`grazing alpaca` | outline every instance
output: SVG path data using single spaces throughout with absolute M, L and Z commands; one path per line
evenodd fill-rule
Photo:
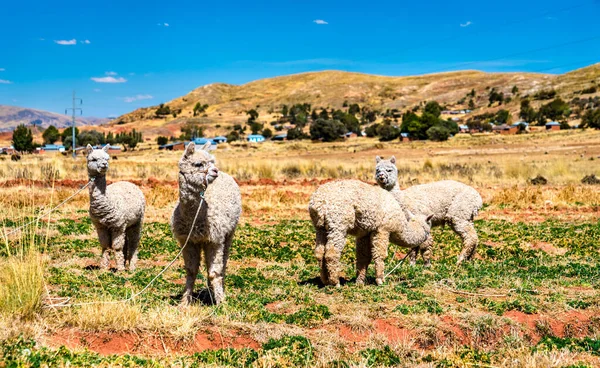
M 448 180 L 413 186 L 401 191 L 398 182 L 398 172 L 395 157 L 385 160 L 376 156 L 376 171 L 375 175 L 377 183 L 384 189 L 389 191 L 403 207 L 415 214 L 433 214 L 432 225 L 436 226 L 447 224 L 460 236 L 463 242 L 463 248 L 458 258 L 458 265 L 465 260 L 470 260 L 474 256 L 478 242 L 478 237 L 473 222 L 483 204 L 482 199 L 478 192 L 470 186 L 456 181 Z M 417 249 L 421 254 L 427 267 L 431 264 L 431 251 L 433 244 L 433 238 L 431 234 L 427 239 L 418 249 L 414 248 L 411 252 L 411 265 L 416 263 Z
M 201 254 L 203 252 L 208 275 L 209 289 L 213 298 L 214 303 L 218 304 L 225 300 L 224 285 L 224 280 L 229 251 L 233 237 L 241 212 L 241 196 L 239 188 L 234 179 L 226 173 L 220 172 L 214 165 L 215 159 L 207 150 L 211 143 L 206 144 L 199 150 L 195 148 L 195 144 L 191 141 L 186 148 L 182 157 L 179 162 L 179 200 L 173 212 L 171 220 L 171 228 L 180 246 L 184 246 L 189 233 L 189 240 L 183 251 L 186 274 L 186 283 L 182 301 L 183 306 L 192 303 L 193 287 L 199 270 Z M 200 205 L 200 211 L 196 222 L 192 230 L 192 223 Z
M 125 261 L 129 261 L 129 270 L 135 270 L 145 207 L 145 199 L 141 190 L 133 183 L 122 181 L 106 186 L 106 174 L 110 157 L 107 153 L 109 144 L 102 149 L 94 149 L 89 143 L 86 148 L 88 176 L 92 182 L 89 187 L 90 201 L 89 215 L 98 233 L 99 240 L 103 250 L 100 265 L 102 269 L 108 268 L 111 250 L 115 252 L 116 265 L 118 270 L 125 270 Z
M 405 247 L 415 247 L 425 241 L 429 234 L 430 228 L 429 218 L 425 216 L 414 216 L 402 208 L 390 193 L 380 188 L 355 180 L 340 180 L 321 185 L 310 198 L 309 213 L 316 231 L 316 239 L 315 254 L 321 269 L 321 280 L 326 285 L 339 285 L 340 256 L 346 242 L 346 234 L 356 236 L 356 260 L 357 284 L 364 284 L 368 266 L 372 259 L 375 264 L 376 282 L 379 286 L 383 283 L 384 271 L 384 261 L 387 256 L 389 242 Z

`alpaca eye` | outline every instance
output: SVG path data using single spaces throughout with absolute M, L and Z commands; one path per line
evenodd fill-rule
M 204 162 L 197 162 L 193 164 L 195 165 L 193 166 L 200 168 L 202 168 L 204 166 Z

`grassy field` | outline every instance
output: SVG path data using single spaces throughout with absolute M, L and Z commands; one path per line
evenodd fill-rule
M 506 137 L 458 137 L 447 143 L 384 144 L 366 139 L 330 144 L 305 143 L 222 146 L 215 152 L 220 168 L 238 178 L 243 195 L 243 216 L 234 239 L 226 281 L 227 302 L 217 307 L 209 305 L 204 272 L 198 276 L 198 304 L 184 308 L 178 306 L 185 276 L 180 259 L 147 292 L 131 302 L 48 307 L 64 301 L 72 304 L 119 301 L 142 289 L 179 251 L 167 222 L 177 197 L 176 164 L 180 153 L 149 150 L 124 154 L 111 162 L 109 180 L 131 180 L 141 185 L 149 203 L 136 272 L 99 271 L 100 247 L 87 213 L 88 199 L 85 191 L 57 211 L 16 234 L 4 235 L 0 255 L 0 362 L 0 366 L 244 366 L 267 367 L 308 366 L 338 367 L 407 366 L 438 367 L 594 367 L 600 365 L 600 239 L 600 187 L 579 183 L 584 175 L 599 173 L 600 132 L 588 131 Z M 462 244 L 449 228 L 435 228 L 434 267 L 400 265 L 387 278 L 384 286 L 376 287 L 371 268 L 368 286 L 354 285 L 354 245 L 350 238 L 343 254 L 345 282 L 341 288 L 320 287 L 317 264 L 312 252 L 315 234 L 306 211 L 309 196 L 319 184 L 333 178 L 357 178 L 373 183 L 374 157 L 393 155 L 398 159 L 402 186 L 448 178 L 474 185 L 484 197 L 484 208 L 475 224 L 481 241 L 475 261 L 457 268 L 454 262 Z M 45 156 L 0 161 L 3 234 L 7 234 L 73 193 L 86 182 L 84 160 Z M 391 270 L 405 255 L 392 245 L 385 269 Z M 549 179 L 546 186 L 530 186 L 526 180 L 539 174 Z

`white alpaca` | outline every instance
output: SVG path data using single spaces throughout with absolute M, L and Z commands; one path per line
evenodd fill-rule
M 186 284 L 181 304 L 186 305 L 192 303 L 193 287 L 199 270 L 201 254 L 203 252 L 208 275 L 209 288 L 216 304 L 220 303 L 226 299 L 223 286 L 229 251 L 237 224 L 241 213 L 241 196 L 239 188 L 234 179 L 226 173 L 219 172 L 215 165 L 214 157 L 207 151 L 210 143 L 205 144 L 200 150 L 196 149 L 192 141 L 186 148 L 182 157 L 179 162 L 179 200 L 173 212 L 171 222 L 172 230 L 180 246 L 184 245 L 191 229 L 191 235 L 187 244 L 183 251 L 186 274 Z M 197 220 L 192 230 L 192 223 L 200 203 L 202 207 Z M 204 199 L 201 204 L 202 195 Z
M 107 152 L 110 145 L 106 145 L 103 149 L 94 149 L 89 143 L 86 148 L 88 177 L 93 181 L 89 187 L 90 200 L 89 215 L 97 231 L 103 252 L 100 267 L 104 269 L 108 268 L 111 250 L 115 252 L 116 265 L 118 270 L 125 270 L 125 261 L 129 261 L 129 270 L 135 270 L 145 207 L 145 198 L 141 190 L 135 185 L 129 182 L 122 181 L 106 186 L 106 174 L 110 157 Z
M 460 182 L 449 180 L 440 181 L 427 184 L 413 186 L 401 191 L 398 182 L 398 172 L 393 155 L 390 160 L 384 160 L 376 156 L 376 171 L 375 175 L 377 183 L 392 194 L 401 205 L 415 214 L 433 214 L 432 225 L 436 226 L 447 224 L 460 236 L 463 242 L 463 248 L 458 258 L 459 264 L 465 260 L 470 260 L 474 256 L 478 242 L 478 237 L 473 222 L 483 204 L 480 194 L 473 188 Z M 431 234 L 424 243 L 418 248 L 424 260 L 426 266 L 430 266 L 431 258 L 431 251 L 433 244 L 433 238 Z M 410 256 L 412 265 L 416 263 L 417 248 L 413 248 Z

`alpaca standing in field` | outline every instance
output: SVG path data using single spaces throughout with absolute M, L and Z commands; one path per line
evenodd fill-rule
M 308 210 L 316 232 L 315 254 L 321 269 L 321 280 L 326 285 L 339 285 L 340 257 L 346 242 L 346 234 L 356 236 L 356 260 L 357 284 L 364 284 L 368 265 L 374 260 L 376 273 L 376 283 L 381 286 L 384 275 L 384 261 L 387 256 L 388 242 L 407 247 L 413 247 L 423 243 L 429 235 L 430 227 L 430 217 L 422 216 L 415 216 L 404 210 L 389 192 L 356 180 L 343 180 L 327 183 L 320 186 L 311 197 Z
M 183 247 L 191 231 L 188 242 L 183 251 L 186 274 L 186 283 L 182 301 L 183 306 L 192 303 L 194 282 L 199 271 L 201 252 L 203 252 L 208 275 L 208 285 L 215 303 L 218 304 L 225 300 L 224 287 L 224 280 L 229 251 L 237 224 L 241 213 L 241 196 L 239 188 L 234 179 L 226 173 L 220 172 L 214 165 L 216 159 L 207 151 L 210 146 L 210 142 L 206 144 L 199 150 L 195 148 L 195 144 L 191 141 L 186 148 L 182 157 L 179 162 L 179 200 L 173 212 L 171 220 L 171 228 L 179 244 Z M 200 204 L 202 205 L 196 222 L 192 230 L 193 221 Z
M 90 203 L 89 214 L 98 234 L 99 240 L 103 250 L 100 265 L 102 269 L 108 268 L 111 250 L 115 252 L 116 265 L 118 270 L 125 270 L 125 261 L 129 261 L 129 270 L 135 270 L 145 207 L 145 198 L 141 190 L 133 183 L 122 181 L 106 186 L 106 174 L 110 157 L 107 153 L 109 144 L 102 149 L 94 149 L 89 143 L 86 148 L 88 177 L 94 181 L 89 185 Z
M 449 224 L 455 233 L 459 235 L 463 242 L 463 248 L 458 258 L 458 265 L 465 260 L 470 260 L 474 256 L 478 242 L 478 237 L 473 222 L 483 204 L 480 194 L 473 188 L 457 181 L 447 180 L 426 184 L 413 186 L 401 191 L 398 182 L 398 172 L 395 157 L 385 160 L 377 156 L 376 163 L 375 177 L 378 184 L 384 189 L 388 191 L 407 209 L 416 214 L 433 214 L 432 225 L 436 226 Z M 430 266 L 431 258 L 431 252 L 433 245 L 433 238 L 430 234 L 427 239 L 418 249 L 414 248 L 410 253 L 411 264 L 416 264 L 417 250 L 421 253 L 426 266 Z

